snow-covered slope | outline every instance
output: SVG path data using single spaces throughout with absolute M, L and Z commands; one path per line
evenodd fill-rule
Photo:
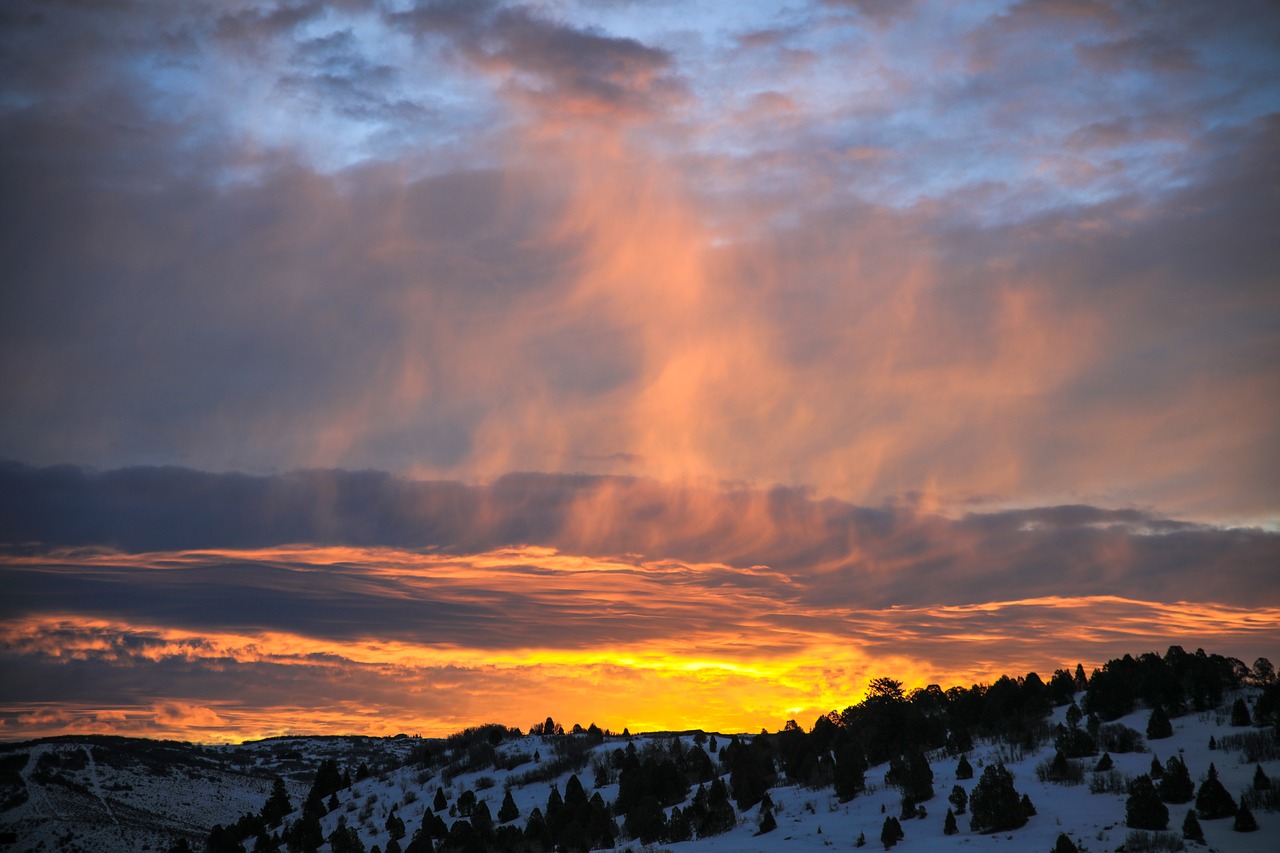
M 550 780 L 519 784 L 520 776 L 552 759 L 553 744 L 537 736 L 508 740 L 497 746 L 498 764 L 455 775 L 403 763 L 424 741 L 402 738 L 287 738 L 226 747 L 200 747 L 111 738 L 69 738 L 0 747 L 5 772 L 0 829 L 12 850 L 163 851 L 181 834 L 199 851 L 210 827 L 262 809 L 275 775 L 284 777 L 294 807 L 300 807 L 319 761 L 331 756 L 345 769 L 367 764 L 372 774 L 337 793 L 338 807 L 321 820 L 326 838 L 341 821 L 358 831 L 366 850 L 389 845 L 388 816 L 394 808 L 408 831 L 400 843 L 406 846 L 440 786 L 451 805 L 463 791 L 473 791 L 495 817 L 508 787 L 520 814 L 513 822 L 521 827 L 535 806 L 545 811 L 552 784 L 564 793 L 571 773 L 567 771 Z M 923 804 L 926 817 L 901 821 L 905 836 L 895 850 L 1050 851 L 1059 833 L 1067 833 L 1082 851 L 1114 851 L 1126 842 L 1124 794 L 1091 793 L 1088 783 L 1072 786 L 1039 782 L 1035 767 L 1053 756 L 1052 744 L 1025 754 L 982 741 L 968 754 L 975 778 L 956 782 L 956 759 L 930 754 L 936 797 Z M 900 792 L 883 784 L 885 765 L 867 771 L 867 792 L 844 804 L 831 791 L 781 785 L 770 790 L 778 829 L 757 837 L 758 809 L 738 815 L 737 827 L 723 835 L 663 846 L 672 851 L 813 851 L 851 848 L 861 833 L 870 849 L 881 849 L 880 832 L 886 815 L 900 816 Z M 1132 777 L 1149 771 L 1153 754 L 1163 762 L 1177 753 L 1198 786 L 1213 761 L 1224 785 L 1237 799 L 1252 783 L 1255 766 L 1237 750 L 1209 749 L 1209 740 L 1240 733 L 1221 711 L 1173 719 L 1174 736 L 1146 743 L 1147 752 L 1111 754 L 1117 770 Z M 958 817 L 959 834 L 943 835 L 948 795 L 956 783 L 971 792 L 985 765 L 1002 760 L 1013 773 L 1018 791 L 1029 796 L 1038 812 L 1019 830 L 988 835 L 970 831 L 968 814 Z M 1201 821 L 1209 848 L 1229 853 L 1280 852 L 1280 814 L 1255 811 L 1259 832 L 1234 833 L 1231 819 Z M 631 739 L 637 746 L 678 737 L 691 749 L 692 735 L 639 735 Z M 1170 806 L 1169 828 L 1176 835 L 1191 804 Z M 625 738 L 609 738 L 593 749 L 592 760 L 626 745 Z M 1117 721 L 1142 732 L 1149 716 L 1144 709 Z M 1280 783 L 1280 759 L 1261 762 L 1265 772 Z M 590 795 L 594 780 L 590 763 L 577 774 Z M 619 791 L 616 782 L 598 789 L 609 803 Z M 618 849 L 641 850 L 642 844 L 619 836 Z M 447 809 L 440 813 L 447 824 L 454 820 Z

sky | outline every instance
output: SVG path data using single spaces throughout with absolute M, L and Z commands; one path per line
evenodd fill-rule
M 1280 10 L 1266 0 L 1192 4 L 1090 0 L 950 3 L 921 0 L 421 2 L 13 2 L 0 12 L 0 739 L 85 730 L 222 741 L 299 731 L 444 734 L 486 721 L 526 727 L 547 717 L 616 729 L 773 729 L 858 702 L 872 677 L 964 685 L 1179 646 L 1280 661 L 1280 41 Z

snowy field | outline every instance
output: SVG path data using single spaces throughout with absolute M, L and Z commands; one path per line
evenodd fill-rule
M 444 779 L 439 769 L 399 766 L 423 740 L 401 738 L 283 738 L 232 746 L 197 747 L 113 739 L 70 738 L 0 747 L 6 770 L 0 828 L 9 851 L 164 851 L 180 835 L 199 851 L 211 826 L 260 810 L 276 774 L 284 778 L 293 806 L 300 807 L 319 761 L 331 756 L 343 767 L 368 766 L 372 775 L 337 793 L 339 806 L 321 820 L 326 838 L 340 820 L 357 829 L 367 850 L 390 843 L 386 820 L 393 807 L 408 830 L 400 844 L 407 845 L 440 786 L 451 804 L 468 789 L 496 816 L 508 785 L 520 815 L 512 822 L 520 827 L 535 806 L 545 811 L 552 782 L 514 783 L 535 764 L 530 760 L 509 771 L 490 767 Z M 944 836 L 943 825 L 957 762 L 939 753 L 930 754 L 936 796 L 923 804 L 926 817 L 901 821 L 905 837 L 894 850 L 1049 851 L 1063 832 L 1083 851 L 1115 851 L 1127 841 L 1124 794 L 1091 794 L 1088 783 L 1068 786 L 1037 781 L 1036 766 L 1054 755 L 1051 743 L 1027 755 L 980 740 L 969 754 L 975 778 L 958 782 L 970 793 L 987 764 L 1003 759 L 1019 792 L 1029 796 L 1037 811 L 1024 828 L 986 835 L 969 831 L 968 814 L 958 816 L 959 834 Z M 886 815 L 900 817 L 900 791 L 884 784 L 885 764 L 866 772 L 867 791 L 844 804 L 831 791 L 780 785 L 770 790 L 778 829 L 758 837 L 759 809 L 738 814 L 737 827 L 722 835 L 675 844 L 647 846 L 620 837 L 616 849 L 689 851 L 810 851 L 851 849 L 861 833 L 869 850 L 881 850 L 880 833 Z M 1133 776 L 1149 772 L 1153 755 L 1163 762 L 1177 753 L 1198 787 L 1212 761 L 1228 791 L 1237 799 L 1252 783 L 1256 765 L 1238 751 L 1210 750 L 1208 741 L 1248 730 L 1231 727 L 1225 712 L 1219 711 L 1174 718 L 1172 737 L 1146 743 L 1146 752 L 1111 754 L 1118 771 Z M 1280 852 L 1280 814 L 1255 811 L 1259 832 L 1233 832 L 1231 818 L 1201 821 L 1208 846 L 1188 843 L 1187 849 L 1245 853 Z M 505 741 L 498 748 L 500 757 L 551 755 L 552 745 L 538 736 Z M 1169 830 L 1178 834 L 1190 804 L 1169 806 Z M 593 750 L 592 761 L 626 745 L 625 738 L 610 738 Z M 1143 709 L 1117 721 L 1142 733 L 1149 713 Z M 631 739 L 639 750 L 653 740 L 667 744 L 675 735 L 638 735 Z M 594 790 L 591 762 L 578 775 L 589 796 Z M 1262 762 L 1265 773 L 1280 784 L 1280 760 Z M 617 783 L 598 788 L 607 803 L 617 798 Z M 566 772 L 553 781 L 563 793 L 571 774 Z M 679 736 L 688 749 L 694 742 L 689 734 Z M 1066 708 L 1057 708 L 1053 720 L 1061 722 Z M 721 748 L 730 739 L 719 734 Z

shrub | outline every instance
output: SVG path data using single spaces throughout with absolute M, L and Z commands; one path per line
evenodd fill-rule
M 1036 769 L 1036 774 L 1039 781 L 1068 785 L 1075 785 L 1082 784 L 1084 780 L 1084 770 L 1081 765 L 1068 759 L 1060 750 L 1055 752 L 1054 758 L 1041 762 Z
M 1131 777 L 1117 770 L 1110 770 L 1102 772 L 1096 772 L 1091 775 L 1089 782 L 1089 789 L 1091 794 L 1113 794 L 1122 795 L 1127 793 Z
M 1169 832 L 1158 832 L 1132 831 L 1127 835 L 1123 849 L 1129 853 L 1145 853 L 1149 851 L 1181 851 L 1185 849 L 1184 840 L 1175 833 Z
M 1122 754 L 1145 751 L 1145 743 L 1142 735 L 1135 730 L 1118 723 L 1114 723 L 1101 726 L 1098 737 L 1099 742 L 1106 751 Z

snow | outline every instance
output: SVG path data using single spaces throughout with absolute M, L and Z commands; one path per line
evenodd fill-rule
M 242 813 L 260 810 L 276 773 L 285 779 L 292 803 L 300 809 L 316 766 L 328 756 L 353 769 L 362 761 L 384 769 L 338 793 L 340 806 L 321 821 L 326 837 L 341 819 L 358 829 L 366 848 L 388 846 L 387 816 L 394 806 L 405 825 L 407 845 L 440 785 L 452 805 L 464 790 L 472 790 L 496 818 L 507 784 L 536 765 L 529 761 L 509 771 L 492 767 L 444 779 L 441 770 L 399 765 L 421 741 L 411 738 L 285 738 L 224 747 L 172 747 L 134 760 L 108 745 L 70 738 L 0 747 L 0 757 L 24 750 L 29 757 L 20 774 L 29 794 L 27 801 L 0 813 L 0 831 L 16 835 L 14 850 L 163 851 L 180 834 L 186 834 L 197 850 L 213 824 L 234 822 Z M 1035 766 L 1054 755 L 1051 743 L 1034 753 L 1010 754 L 1009 748 L 980 741 L 969 754 L 975 778 L 957 783 L 971 793 L 984 765 L 1003 757 L 1019 792 L 1029 795 L 1038 813 L 1016 831 L 988 835 L 969 831 L 967 814 L 956 817 L 960 833 L 947 837 L 942 831 L 957 760 L 936 753 L 929 756 L 934 773 L 934 798 L 924 803 L 926 818 L 901 821 L 905 836 L 895 851 L 1048 851 L 1064 831 L 1083 851 L 1113 851 L 1125 843 L 1124 794 L 1090 794 L 1087 782 L 1073 787 L 1038 781 Z M 778 829 L 757 838 L 758 808 L 739 816 L 738 826 L 725 835 L 657 847 L 676 853 L 711 851 L 811 851 L 850 849 L 861 832 L 870 851 L 883 849 L 878 839 L 885 816 L 899 817 L 900 793 L 883 784 L 885 765 L 867 771 L 867 792 L 840 804 L 831 789 L 813 790 L 783 784 L 770 790 Z M 1224 785 L 1236 798 L 1251 785 L 1255 766 L 1238 752 L 1208 749 L 1208 740 L 1239 732 L 1221 711 L 1173 718 L 1173 737 L 1147 743 L 1145 753 L 1112 754 L 1116 769 L 1131 776 L 1149 772 L 1153 752 L 1163 762 L 1172 754 L 1180 754 L 1197 786 L 1213 761 Z M 1187 850 L 1215 850 L 1224 853 L 1275 853 L 1280 850 L 1280 814 L 1255 811 L 1259 832 L 1234 833 L 1231 819 L 1201 821 L 1209 847 L 1188 844 Z M 551 781 L 511 787 L 521 826 L 535 807 L 545 810 Z M 540 751 L 542 763 L 552 759 L 552 744 L 539 737 L 523 737 L 499 745 L 500 758 Z M 609 738 L 594 750 L 579 779 L 590 795 L 594 782 L 590 761 L 625 745 L 625 738 Z M 42 758 L 51 752 L 61 757 L 61 784 L 34 779 Z M 1170 806 L 1169 830 L 1177 835 L 1190 804 Z M 1142 709 L 1117 722 L 1144 732 L 1149 712 Z M 669 741 L 674 735 L 636 735 L 637 749 L 654 740 Z M 1280 782 L 1280 761 L 1262 762 L 1268 775 Z M 608 803 L 617 796 L 616 783 L 598 789 Z M 641 850 L 640 843 L 620 837 L 617 849 Z M 564 772 L 553 780 L 563 794 L 571 773 Z M 693 746 L 692 735 L 679 735 L 687 749 Z M 1062 721 L 1065 708 L 1057 708 L 1053 721 Z

